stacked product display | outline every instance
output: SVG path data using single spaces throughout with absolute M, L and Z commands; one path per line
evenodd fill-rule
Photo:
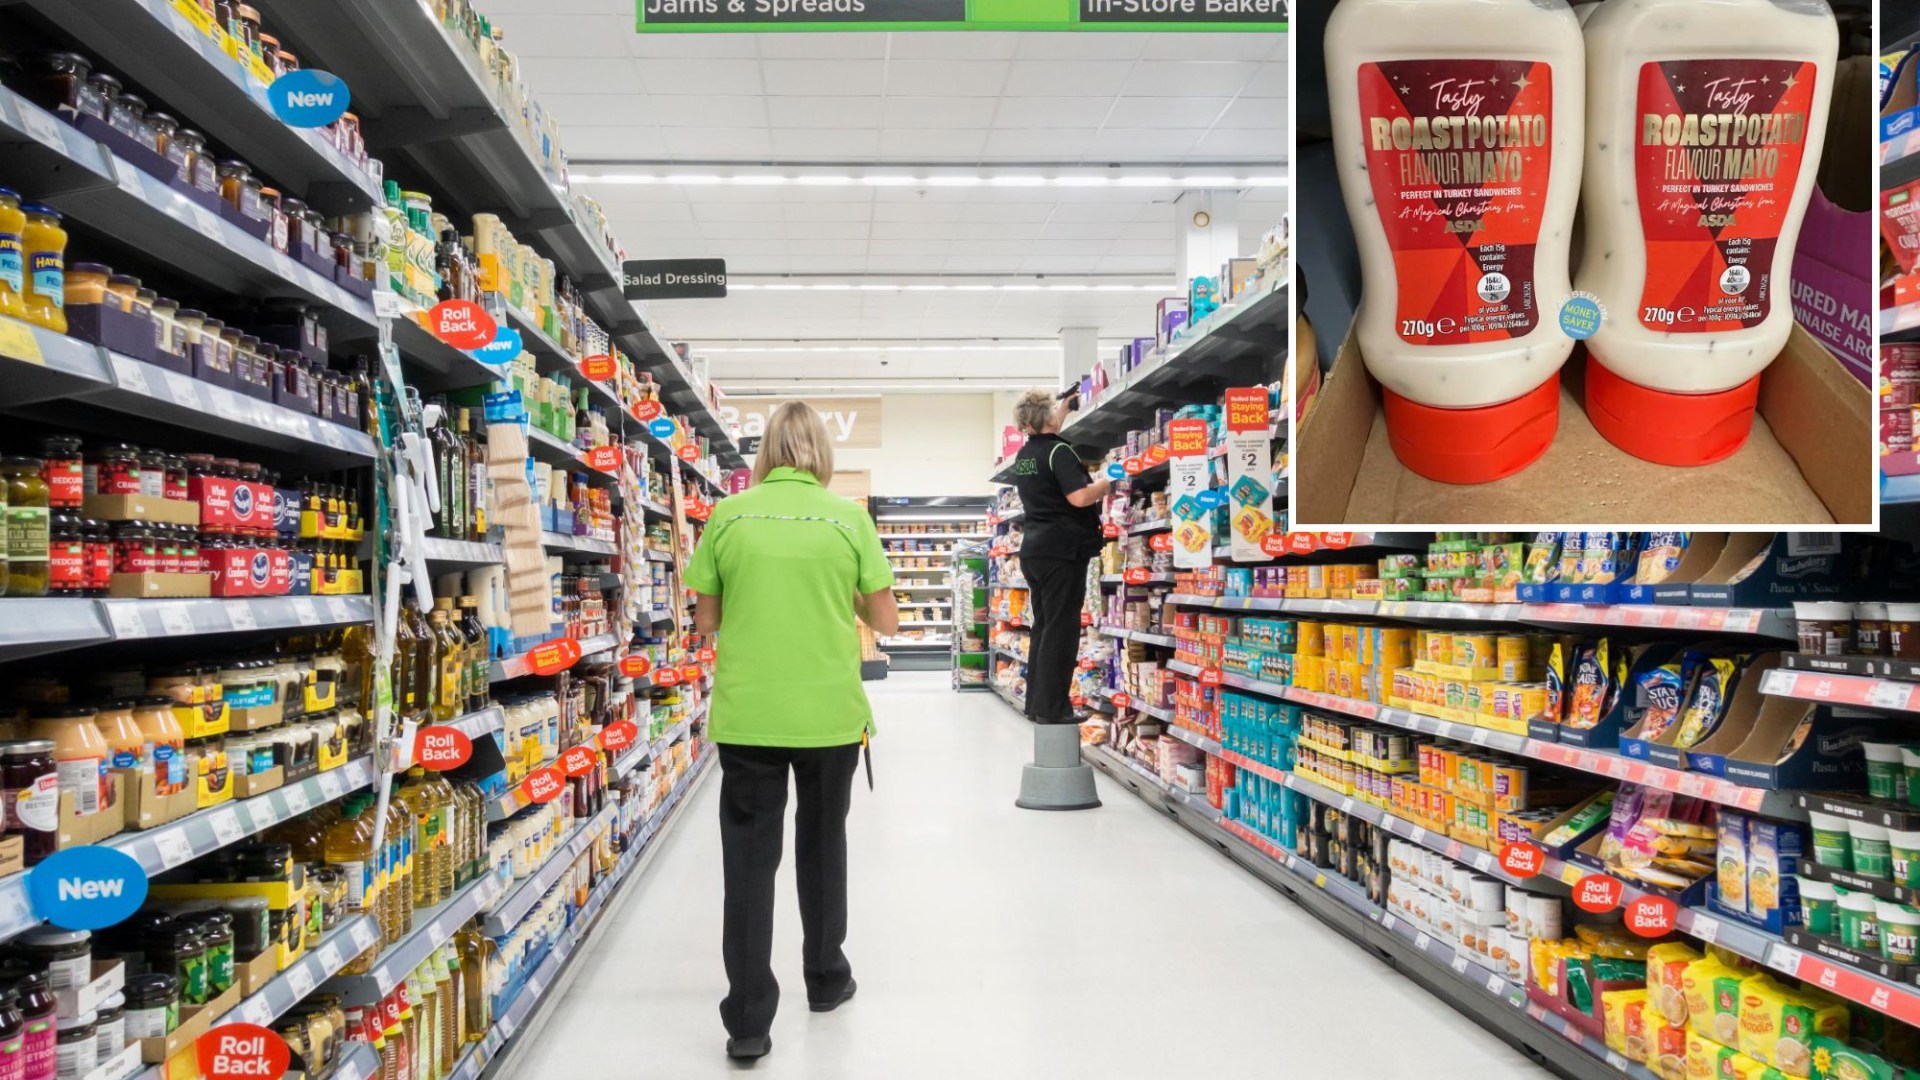
M 1028 598 L 1028 588 L 1019 568 L 1019 552 L 1023 537 L 1024 512 L 1016 489 L 1002 487 L 989 510 L 988 525 L 990 536 L 987 558 L 988 682 L 994 691 L 1024 713 L 1026 661 L 1028 656 L 1030 626 L 1024 616 Z
M 1879 153 L 1881 188 L 1879 214 L 1878 283 L 1880 287 L 1878 411 L 1882 503 L 1920 502 L 1920 459 L 1913 442 L 1915 413 L 1920 405 L 1920 267 L 1920 217 L 1916 216 L 1915 194 L 1920 194 L 1920 142 L 1916 142 L 1914 120 L 1920 117 L 1920 40 L 1911 39 L 1882 46 Z
M 0 722 L 8 813 L 0 843 L 0 1037 L 0 1074 L 43 1080 L 199 1077 L 198 1037 L 241 1021 L 277 1031 L 308 1076 L 434 1080 L 510 1070 L 515 1040 L 614 891 L 636 870 L 711 757 L 703 733 L 713 643 L 692 633 L 681 573 L 737 454 L 711 388 L 632 314 L 617 284 L 619 249 L 596 206 L 571 194 L 556 133 L 495 31 L 463 3 L 413 5 L 390 19 L 348 7 L 169 3 L 19 4 L 0 18 L 0 134 L 18 150 L 0 163 L 0 392 L 14 425 L 0 442 L 5 544 L 0 546 Z M 121 858 L 121 892 L 144 897 L 87 931 L 30 887 L 26 868 L 101 853 Z M 323 64 L 350 82 L 357 109 L 318 128 L 283 123 L 263 89 L 278 76 Z M 427 144 L 403 135 L 406 113 L 452 106 L 492 119 Z M 467 342 L 444 314 L 467 304 L 458 320 L 500 328 Z M 408 55 L 420 70 L 394 79 L 380 57 Z M 30 271 L 7 281 L 8 244 Z
M 986 540 L 986 499 L 975 497 L 877 497 L 869 499 L 869 508 L 895 578 L 895 594 L 901 616 L 899 633 L 879 641 L 894 667 L 948 667 L 956 660 L 956 642 L 963 644 L 970 625 L 963 629 L 959 621 L 970 616 L 973 603 L 960 603 L 959 579 L 965 568 L 955 563 L 963 547 Z
M 989 619 L 987 612 L 989 552 L 985 538 L 958 543 L 952 556 L 950 578 L 953 627 L 952 649 L 953 685 L 955 689 L 986 689 L 989 685 L 990 660 L 987 642 Z

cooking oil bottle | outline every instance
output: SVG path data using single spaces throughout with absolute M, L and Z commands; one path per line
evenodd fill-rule
M 493 941 L 471 924 L 454 935 L 460 963 L 461 995 L 465 1010 L 463 1029 L 465 1042 L 479 1042 L 493 1024 L 488 968 L 496 947 Z
M 413 927 L 413 880 L 419 866 L 419 854 L 415 836 L 415 822 L 396 792 L 389 800 L 386 839 L 394 871 L 390 879 L 390 904 L 396 924 L 403 935 Z
M 436 950 L 430 962 L 438 992 L 440 1024 L 438 1039 L 440 1058 L 438 1075 L 442 1077 L 450 1075 L 456 1063 L 463 1040 L 461 1030 L 463 1011 L 459 991 L 457 956 L 449 943 Z
M 371 799 L 363 793 L 348 799 L 343 816 L 328 827 L 323 835 L 322 852 L 325 862 L 341 867 L 348 881 L 347 904 L 351 910 L 373 914 L 379 898 L 377 879 L 379 860 L 373 846 L 372 820 L 367 811 Z M 389 944 L 398 937 L 382 922 L 383 937 Z
M 463 596 L 459 598 L 460 620 L 459 628 L 466 642 L 469 669 L 467 711 L 477 711 L 485 708 L 491 703 L 490 670 L 486 628 L 479 618 L 479 600 L 477 596 Z
M 416 821 L 415 841 L 416 861 L 412 895 L 414 907 L 429 907 L 448 899 L 452 893 L 451 802 L 451 787 L 417 764 L 409 769 L 396 797 L 405 802 Z

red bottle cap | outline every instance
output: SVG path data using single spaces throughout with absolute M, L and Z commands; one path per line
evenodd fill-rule
M 1410 470 L 1428 479 L 1451 484 L 1487 483 L 1514 474 L 1538 459 L 1552 442 L 1557 429 L 1559 402 L 1558 371 L 1546 383 L 1511 401 L 1479 408 L 1444 408 L 1420 404 L 1382 387 L 1389 439 L 1396 456 Z
M 1735 453 L 1749 437 L 1757 404 L 1760 376 L 1727 391 L 1697 394 L 1658 391 L 1629 381 L 1614 373 L 1590 354 L 1586 368 L 1585 408 L 1595 428 L 1610 443 L 1641 459 L 1672 466 L 1698 466 L 1717 462 Z

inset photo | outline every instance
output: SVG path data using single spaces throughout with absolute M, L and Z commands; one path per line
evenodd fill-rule
M 1299 80 L 1295 175 L 1299 309 L 1294 507 L 1297 527 L 1535 523 L 1870 527 L 1877 521 L 1873 376 L 1875 36 L 1868 0 L 1305 0 L 1295 7 Z

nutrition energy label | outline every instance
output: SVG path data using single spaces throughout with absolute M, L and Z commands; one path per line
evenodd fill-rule
M 1447 345 L 1525 337 L 1540 321 L 1533 265 L 1551 169 L 1552 71 L 1546 62 L 1449 59 L 1364 63 L 1359 71 L 1359 94 L 1370 186 L 1393 255 L 1397 282 L 1396 329 L 1402 340 L 1418 345 Z
M 1814 63 L 1734 59 L 1647 63 L 1642 67 L 1638 95 L 1640 123 L 1635 182 L 1647 248 L 1645 285 L 1639 318 L 1648 329 L 1682 333 L 1734 330 L 1757 325 L 1768 316 L 1775 295 L 1771 266 L 1801 171 L 1818 73 Z

